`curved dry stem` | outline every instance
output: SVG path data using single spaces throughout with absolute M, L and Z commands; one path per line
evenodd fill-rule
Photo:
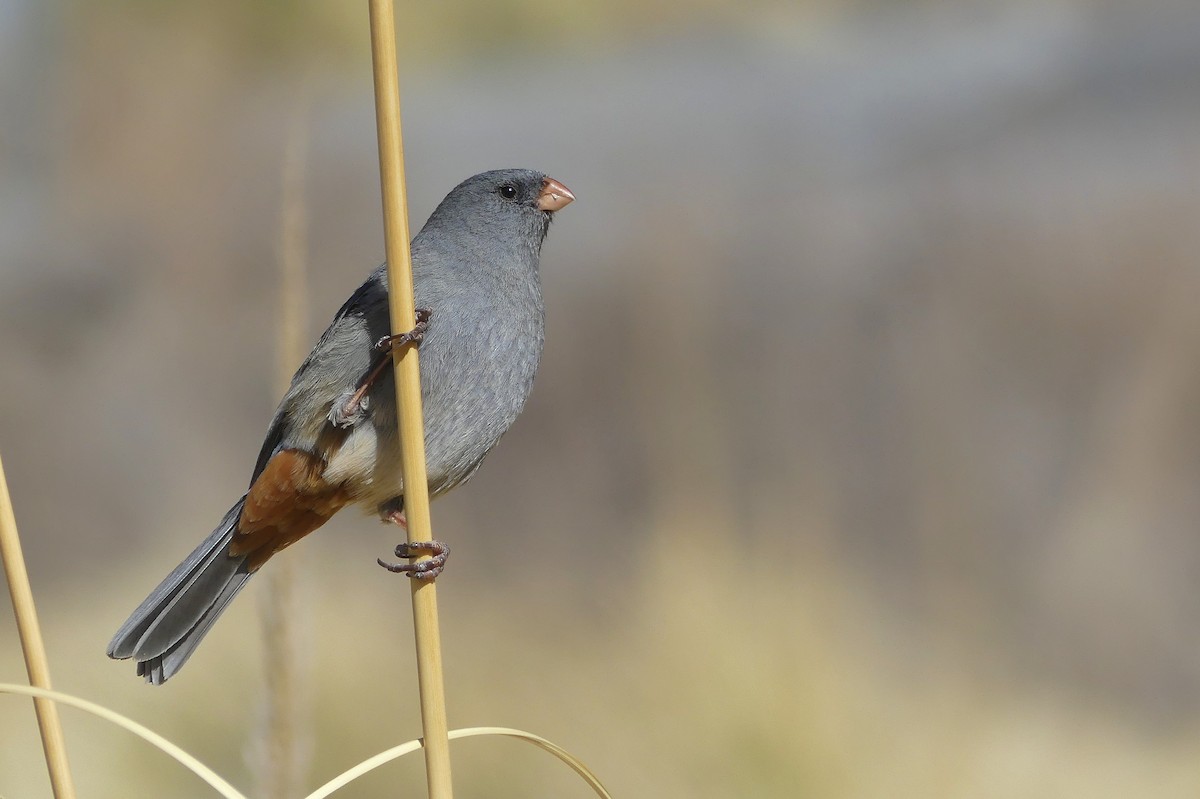
M 512 728 L 498 727 L 475 727 L 449 731 L 448 737 L 452 740 L 462 738 L 491 735 L 513 737 L 535 745 L 557 757 L 578 774 L 601 799 L 613 799 L 596 775 L 579 759 L 558 745 L 546 739 L 528 732 Z M 351 782 L 383 765 L 421 748 L 423 742 L 417 739 L 384 751 L 364 761 L 348 770 L 307 796 L 306 799 L 324 799 Z
M 118 713 L 98 704 L 61 692 L 16 684 L 0 683 L 0 694 L 7 693 L 49 699 L 55 702 L 74 707 L 106 720 L 123 728 L 153 745 L 180 763 L 206 782 L 226 799 L 247 799 L 244 795 L 209 768 L 175 744 L 158 734 Z
M 125 729 L 156 747 L 190 770 L 227 799 L 248 799 L 244 795 L 204 764 L 172 742 L 134 721 L 101 705 L 62 692 L 9 683 L 0 683 L 0 695 L 5 693 L 46 699 L 80 709 Z M 601 799 L 613 799 L 596 775 L 579 759 L 560 746 L 544 738 L 519 729 L 500 727 L 475 727 L 449 731 L 448 737 L 452 740 L 463 738 L 494 735 L 510 737 L 526 741 L 554 755 L 579 775 Z M 383 765 L 422 748 L 422 739 L 416 739 L 384 751 L 362 762 L 339 775 L 308 795 L 305 799 L 325 799 L 351 782 Z

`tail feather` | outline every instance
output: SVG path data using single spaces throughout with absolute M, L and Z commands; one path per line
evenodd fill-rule
M 161 684 L 176 673 L 190 657 L 203 638 L 222 613 L 226 607 L 239 592 L 251 575 L 245 571 L 236 575 L 224 588 L 216 600 L 196 624 L 182 638 L 163 653 L 138 662 L 138 676 L 144 676 L 147 682 L 157 685 Z
M 177 672 L 250 576 L 244 557 L 229 557 L 229 545 L 244 503 L 244 497 L 229 510 L 215 530 L 150 593 L 117 632 L 108 647 L 108 656 L 118 659 L 133 657 L 138 661 L 138 673 L 154 684 L 160 684 Z

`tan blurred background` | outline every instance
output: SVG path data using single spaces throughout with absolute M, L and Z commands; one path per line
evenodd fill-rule
M 1192 797 L 1200 795 L 1200 265 L 1200 6 L 1190 2 L 849 2 L 559 3 L 458 0 L 398 7 L 407 161 L 415 226 L 456 181 L 486 168 L 527 165 L 559 177 L 580 199 L 557 220 L 542 258 L 549 327 L 546 356 L 527 412 L 469 486 L 434 505 L 434 529 L 456 549 L 441 592 L 451 723 L 525 726 L 577 751 L 621 797 Z M 171 737 L 248 790 L 253 786 L 263 681 L 256 587 L 251 587 L 178 678 L 155 690 L 103 655 L 109 635 L 152 586 L 208 532 L 243 488 L 274 405 L 282 208 L 304 213 L 310 285 L 307 343 L 383 254 L 365 4 L 328 1 L 199 3 L 0 0 L 0 440 L 58 688 L 105 702 Z M 407 587 L 372 564 L 395 544 L 396 532 L 348 512 L 297 549 L 304 597 L 297 615 L 312 654 L 309 789 L 365 756 L 419 734 Z M 197 780 L 126 734 L 68 709 L 63 716 L 81 797 L 212 796 Z M 456 786 L 461 797 L 588 796 L 567 769 L 531 749 L 501 740 L 455 744 Z M 0 797 L 49 796 L 28 702 L 0 696 Z M 421 762 L 412 757 L 338 796 L 422 795 Z M 25 680 L 10 613 L 0 613 L 0 680 Z M 295 155 L 303 188 L 283 191 L 286 153 Z

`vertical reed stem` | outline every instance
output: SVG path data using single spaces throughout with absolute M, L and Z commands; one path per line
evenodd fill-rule
M 307 733 L 308 697 L 308 653 L 303 641 L 307 616 L 296 587 L 302 568 L 303 548 L 291 547 L 275 556 L 272 568 L 264 574 L 259 610 L 263 631 L 265 684 L 263 714 L 254 752 L 259 795 L 267 799 L 291 799 L 302 794 L 309 737 Z M 307 303 L 304 165 L 306 149 L 306 102 L 302 99 L 286 134 L 283 150 L 279 265 L 279 296 L 276 389 L 280 397 L 288 389 L 291 377 L 305 355 Z
M 0 461 L 0 557 L 3 563 L 30 683 L 34 687 L 51 689 L 47 658 L 39 626 L 2 461 Z M 74 799 L 75 793 L 56 705 L 51 700 L 35 698 L 34 702 L 52 789 L 56 799 Z
M 393 4 L 391 0 L 369 0 L 373 65 L 386 255 L 388 260 L 391 325 L 393 332 L 403 332 L 413 327 L 415 317 L 408 218 L 405 187 Z M 452 789 L 435 582 L 410 579 L 428 791 L 430 799 L 451 799 Z M 409 542 L 432 540 L 424 446 L 418 348 L 406 346 L 393 355 L 400 432 L 405 506 Z

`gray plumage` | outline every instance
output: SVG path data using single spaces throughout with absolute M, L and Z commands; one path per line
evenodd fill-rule
M 433 311 L 419 349 L 429 490 L 435 497 L 470 479 L 485 456 L 516 419 L 532 387 L 543 344 L 544 314 L 538 271 L 539 255 L 553 212 L 574 199 L 568 190 L 540 173 L 527 170 L 503 170 L 479 174 L 461 183 L 442 201 L 412 243 L 416 305 Z M 372 383 L 362 402 L 348 411 L 344 406 L 375 361 L 374 343 L 390 333 L 386 267 L 381 265 L 348 299 L 295 375 L 273 418 L 252 476 L 250 493 L 233 506 L 210 536 L 153 591 L 117 632 L 107 650 L 111 658 L 136 658 L 140 675 L 157 685 L 177 672 L 215 621 L 253 573 L 247 554 L 229 555 L 243 529 L 243 509 L 272 458 L 289 449 L 319 457 L 322 485 L 337 487 L 350 501 L 385 517 L 403 503 L 393 378 L 389 370 Z

